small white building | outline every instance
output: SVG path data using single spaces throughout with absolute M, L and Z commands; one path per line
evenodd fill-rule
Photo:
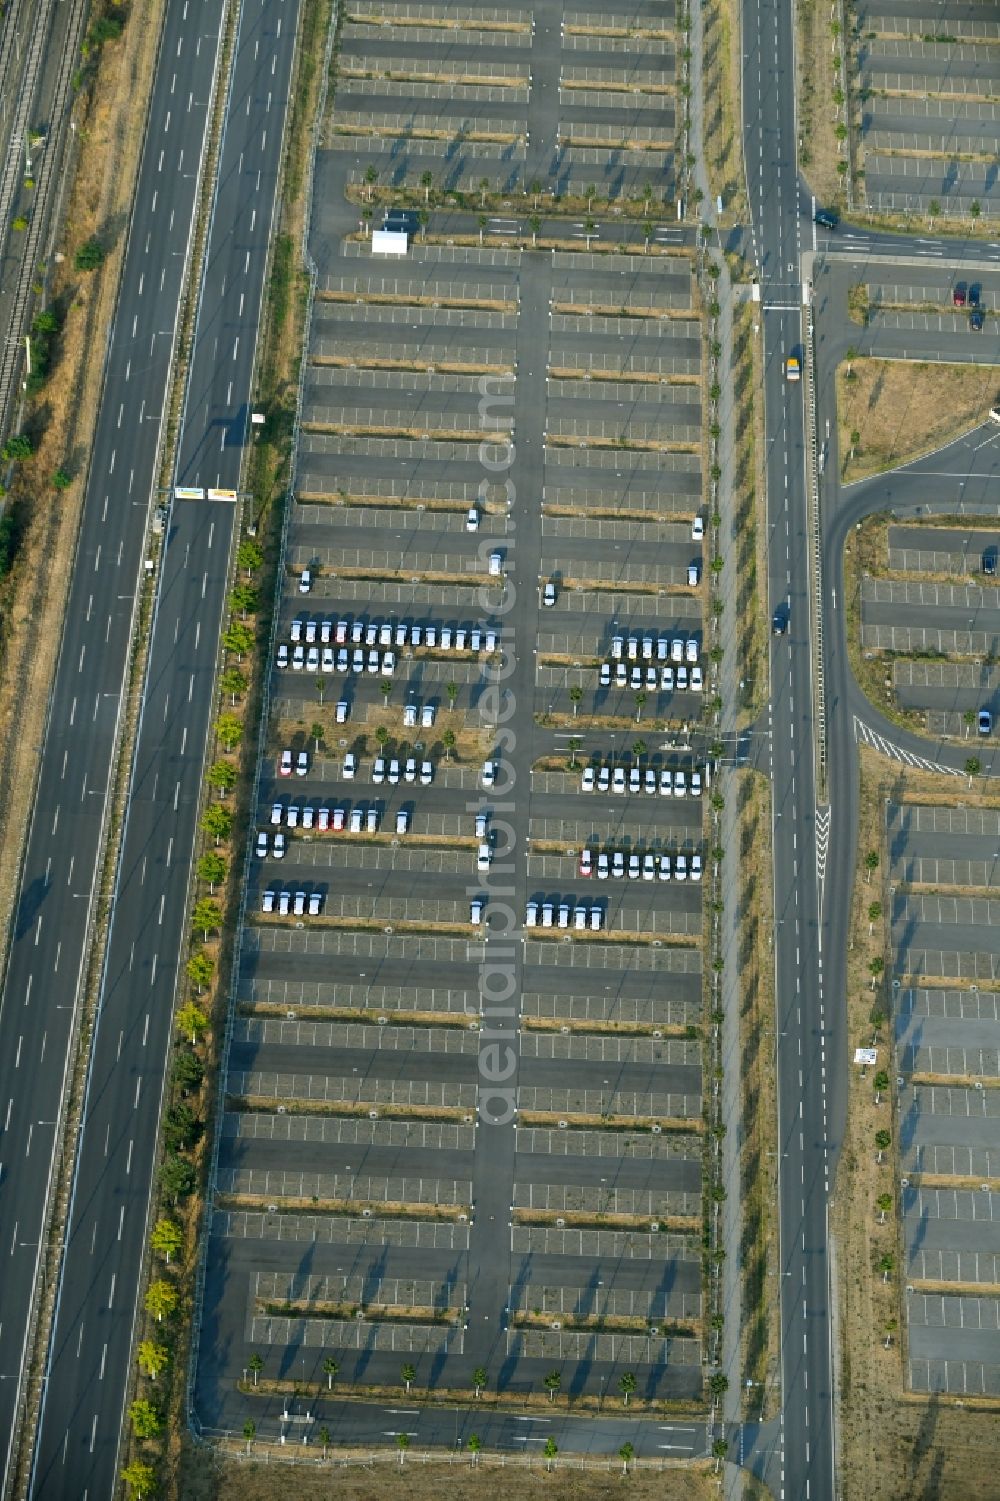
M 374 229 L 371 238 L 372 255 L 406 256 L 408 248 L 408 234 L 404 231 L 381 229 Z

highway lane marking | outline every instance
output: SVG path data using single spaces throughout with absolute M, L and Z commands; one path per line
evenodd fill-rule
M 125 1207 L 123 1203 L 120 1207 L 120 1215 L 117 1240 L 122 1241 L 125 1211 Z
M 59 962 L 61 951 L 61 940 L 58 940 L 57 945 L 54 963 L 54 972 L 58 973 Z
M 95 1413 L 93 1417 L 90 1440 L 90 1453 L 93 1455 L 96 1441 L 97 1421 L 97 1414 Z
M 130 1139 L 128 1148 L 126 1168 L 126 1174 L 130 1176 L 132 1156 L 134 1145 L 134 1141 Z
M 108 1347 L 105 1341 L 102 1352 L 98 1381 L 103 1381 L 104 1377 Z

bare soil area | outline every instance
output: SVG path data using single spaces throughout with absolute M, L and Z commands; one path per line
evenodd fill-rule
M 850 482 L 893 468 L 940 447 L 986 419 L 1000 382 L 1000 369 L 992 366 L 949 365 L 863 359 L 846 360 L 837 370 L 839 449 L 843 480 Z

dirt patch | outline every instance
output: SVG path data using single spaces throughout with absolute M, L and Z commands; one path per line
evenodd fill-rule
M 845 358 L 836 375 L 839 444 L 842 478 L 846 483 L 893 468 L 940 447 L 986 419 L 1000 384 L 1000 368 L 991 366 L 949 365 Z
M 852 1064 L 848 1089 L 848 1119 L 831 1212 L 831 1224 L 837 1252 L 841 1368 L 840 1461 L 844 1495 L 874 1501 L 898 1501 L 915 1496 L 972 1498 L 977 1501 L 1000 1497 L 995 1460 L 997 1404 L 913 1395 L 905 1389 L 903 1351 L 905 1345 L 898 1268 L 902 1264 L 895 1202 L 882 1223 L 876 1200 L 885 1192 L 893 1195 L 900 1176 L 891 1148 L 879 1163 L 873 1137 L 884 1127 L 896 1140 L 892 1092 L 877 1105 L 872 1076 Z M 886 797 L 924 802 L 931 791 L 941 795 L 941 779 L 905 770 L 861 749 L 858 862 L 852 906 L 851 946 L 848 958 L 848 1047 L 877 1046 L 877 1068 L 892 1072 L 886 1002 L 880 990 L 872 991 L 868 964 L 886 955 L 885 912 L 888 908 L 884 813 Z M 963 787 L 963 805 L 986 806 L 986 801 Z M 871 923 L 868 907 L 880 899 L 884 916 Z M 880 863 L 873 874 L 866 866 L 869 850 L 878 853 Z M 895 1260 L 887 1281 L 880 1265 L 883 1255 Z
M 741 106 L 739 45 L 740 19 L 734 0 L 706 0 L 702 7 L 703 43 L 703 91 L 705 106 L 703 129 L 703 146 L 711 193 L 722 197 L 726 222 L 746 217 L 745 175 L 742 161 L 740 111 Z
M 836 135 L 836 124 L 844 118 L 844 104 L 835 112 L 834 103 L 839 85 L 836 63 L 840 55 L 842 39 L 834 33 L 830 7 L 821 0 L 802 0 L 797 9 L 797 88 L 799 151 L 799 164 L 821 203 L 843 209 L 846 202 L 842 176 L 837 169 L 838 162 L 844 160 Z

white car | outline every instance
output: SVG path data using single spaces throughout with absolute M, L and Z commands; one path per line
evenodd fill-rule
M 609 687 L 611 683 L 611 663 L 606 661 L 601 664 L 599 675 L 599 686 L 604 687 Z
M 477 870 L 481 872 L 488 870 L 491 862 L 492 852 L 489 844 L 485 842 L 479 844 L 477 854 Z
M 378 810 L 374 807 L 369 807 L 366 814 L 366 829 L 369 834 L 373 834 L 377 832 L 379 819 Z
M 419 624 L 413 624 L 411 628 L 410 642 L 412 647 L 416 648 L 421 646 L 423 635 L 423 627 Z
M 647 795 L 656 795 L 657 789 L 657 779 L 655 771 L 651 768 L 647 768 L 644 775 L 644 790 Z
M 411 783 L 415 782 L 417 778 L 417 763 L 415 758 L 411 757 L 406 759 L 403 772 L 404 781 Z
M 370 675 L 375 675 L 379 673 L 381 662 L 380 654 L 377 648 L 373 648 L 368 652 L 367 665 L 367 670 Z
M 351 666 L 351 670 L 358 675 L 364 672 L 365 660 L 365 654 L 363 648 L 357 646 L 353 651 Z
M 284 811 L 282 804 L 276 802 L 272 804 L 270 816 L 270 822 L 272 826 L 280 826 L 283 821 Z
M 619 661 L 623 658 L 624 640 L 622 636 L 617 635 L 612 638 L 611 647 L 612 660 Z
M 496 776 L 496 763 L 492 761 L 488 761 L 484 763 L 481 774 L 481 784 L 486 789 L 494 787 Z
M 621 687 L 626 686 L 628 678 L 628 670 L 626 664 L 620 661 L 616 664 L 615 675 L 615 680 L 616 686 Z
M 672 692 L 674 688 L 674 671 L 673 666 L 668 664 L 661 667 L 661 676 L 660 685 L 661 691 L 668 692 Z
M 560 904 L 557 915 L 557 927 L 564 929 L 569 928 L 570 914 L 570 908 L 568 904 Z
M 629 790 L 630 794 L 638 794 L 641 790 L 641 774 L 638 766 L 632 766 L 629 770 Z
M 700 796 L 702 792 L 702 779 L 701 772 L 695 768 L 691 770 L 690 789 L 690 793 L 692 797 Z
M 361 809 L 356 807 L 352 809 L 350 816 L 349 828 L 349 832 L 354 833 L 359 833 L 362 831 L 364 814 Z
M 398 785 L 401 774 L 401 767 L 398 759 L 394 758 L 390 760 L 388 768 L 388 781 L 390 785 Z
M 453 645 L 453 629 L 449 626 L 443 626 L 441 629 L 441 646 L 442 650 L 451 650 Z
M 482 643 L 482 630 L 478 627 L 474 627 L 470 629 L 469 644 L 469 648 L 472 653 L 477 654 L 481 651 Z
M 686 775 L 683 769 L 676 769 L 673 775 L 673 789 L 674 797 L 682 797 L 686 796 L 687 789 L 686 784 Z
M 317 830 L 324 833 L 330 829 L 330 810 L 325 806 L 320 806 L 317 810 Z
M 287 839 L 284 833 L 279 831 L 274 834 L 272 852 L 273 858 L 278 859 L 284 858 L 287 848 Z
M 498 646 L 498 631 L 494 628 L 487 628 L 485 636 L 485 651 L 490 654 L 495 653 Z
M 323 646 L 321 653 L 321 662 L 323 673 L 332 673 L 335 669 L 335 653 L 332 646 Z
M 689 670 L 686 664 L 679 664 L 676 669 L 676 686 L 678 691 L 686 691 L 689 686 Z
M 279 915 L 288 915 L 291 903 L 291 894 L 288 890 L 283 890 L 278 893 L 278 909 Z
M 299 593 L 304 595 L 310 592 L 312 585 L 312 574 L 310 568 L 306 568 L 301 571 L 298 587 Z
M 630 677 L 631 686 L 634 690 L 638 690 L 642 688 L 644 679 L 642 667 L 637 664 L 632 667 Z
M 541 911 L 541 924 L 543 928 L 552 928 L 554 921 L 554 906 L 550 903 L 543 903 Z
M 291 621 L 290 628 L 290 638 L 293 643 L 299 642 L 302 638 L 303 625 L 303 621 L 301 617 L 296 617 Z
M 310 672 L 314 673 L 318 672 L 320 665 L 320 651 L 318 647 L 314 645 L 309 647 L 306 654 L 306 669 Z
M 646 670 L 646 686 L 649 690 L 656 691 L 658 683 L 658 676 L 656 666 L 649 665 Z
M 304 640 L 307 645 L 316 643 L 317 638 L 317 623 L 315 619 L 307 618 L 304 622 Z
M 671 660 L 675 663 L 681 663 L 684 659 L 684 639 L 680 638 L 673 638 L 671 641 L 670 650 Z
M 642 639 L 641 648 L 642 659 L 647 662 L 652 660 L 654 649 L 654 642 L 652 637 L 647 636 Z
M 344 757 L 342 774 L 345 779 L 352 779 L 356 776 L 358 763 L 356 754 L 352 752 L 347 752 Z
M 597 777 L 597 792 L 609 792 L 611 783 L 611 773 L 610 768 L 606 765 L 602 765 L 598 768 Z
M 683 852 L 679 852 L 675 857 L 674 866 L 674 871 L 675 879 L 679 881 L 686 881 L 688 872 L 687 863 L 687 857 Z
M 699 882 L 702 878 L 702 857 L 700 853 L 694 852 L 690 858 L 690 880 Z
M 431 785 L 433 778 L 433 764 L 429 761 L 425 760 L 421 763 L 420 778 L 421 785 Z
M 475 816 L 475 836 L 478 842 L 487 839 L 488 815 L 484 812 L 478 812 Z
M 689 587 L 697 587 L 700 582 L 700 565 L 696 563 L 688 564 L 687 573 L 687 583 Z
M 403 715 L 403 722 L 404 728 L 411 728 L 416 726 L 417 722 L 417 706 L 411 703 L 404 706 Z
M 260 830 L 257 835 L 256 846 L 256 857 L 263 858 L 267 856 L 269 845 L 268 836 L 266 830 Z
M 378 622 L 369 622 L 365 628 L 364 639 L 366 646 L 371 647 L 376 644 L 378 635 Z
M 576 930 L 585 930 L 587 923 L 587 910 L 584 906 L 579 906 L 574 909 L 573 918 L 573 925 Z
M 401 810 L 397 812 L 395 822 L 395 831 L 397 835 L 405 835 L 409 829 L 410 813 L 406 810 Z
M 300 811 L 299 806 L 293 803 L 288 806 L 287 813 L 287 828 L 294 829 L 299 826 L 300 816 Z
M 380 785 L 385 782 L 386 768 L 385 757 L 377 756 L 373 762 L 372 780 L 374 784 Z
M 282 642 L 278 645 L 276 659 L 276 667 L 279 669 L 286 669 L 289 664 L 289 648 L 287 643 Z
M 578 872 L 579 876 L 587 879 L 593 875 L 593 860 L 592 853 L 588 847 L 580 851 Z
M 697 664 L 691 667 L 690 676 L 690 687 L 692 691 L 701 692 L 704 688 L 704 681 L 702 668 Z
M 636 852 L 632 852 L 628 855 L 627 872 L 629 879 L 639 879 L 641 872 L 640 855 Z
M 315 818 L 315 811 L 312 805 L 304 804 L 302 811 L 302 818 L 301 825 L 304 831 L 313 829 Z
M 542 597 L 542 603 L 544 607 L 553 607 L 556 602 L 556 590 L 554 582 L 550 581 L 545 584 Z
M 438 634 L 436 625 L 430 624 L 425 629 L 425 645 L 429 648 L 436 648 L 438 641 Z
M 538 918 L 538 903 L 531 901 L 526 904 L 525 927 L 533 927 L 537 926 Z
M 335 832 L 343 832 L 345 828 L 345 808 L 338 806 L 333 809 L 332 816 L 332 830 Z
M 597 862 L 597 875 L 598 879 L 604 880 L 608 879 L 610 871 L 609 858 L 607 852 L 599 852 Z
M 586 792 L 593 792 L 595 789 L 595 768 L 592 766 L 586 766 L 583 770 L 581 777 L 581 791 Z
M 615 850 L 612 856 L 612 873 L 615 879 L 623 879 L 625 876 L 625 860 L 624 853 L 619 850 Z
M 634 637 L 628 637 L 626 645 L 626 653 L 629 660 L 634 662 L 638 660 L 639 652 L 639 639 Z
M 421 726 L 424 728 L 430 728 L 434 726 L 436 710 L 434 705 L 427 704 L 422 707 L 421 714 Z
M 657 641 L 657 661 L 662 663 L 668 659 L 669 653 L 669 638 L 660 636 Z
M 599 907 L 595 906 L 590 909 L 590 929 L 594 931 L 600 930 L 603 925 L 603 910 Z
M 470 901 L 470 921 L 471 925 L 476 926 L 482 925 L 484 905 L 483 899 L 477 899 Z
M 378 638 L 378 642 L 380 646 L 385 647 L 392 646 L 393 634 L 391 623 L 384 623 L 379 627 Z
M 624 795 L 626 791 L 626 777 L 624 768 L 620 767 L 616 767 L 613 772 L 612 781 L 612 792 L 619 795 Z
M 691 530 L 691 537 L 693 541 L 701 541 L 704 537 L 704 518 L 699 514 L 693 518 Z
M 293 904 L 293 911 L 295 916 L 300 916 L 305 914 L 306 904 L 306 893 L 300 890 L 295 892 Z
M 688 664 L 693 664 L 698 661 L 699 653 L 699 644 L 696 638 L 687 638 L 685 645 L 685 659 Z
M 336 655 L 336 671 L 345 675 L 350 669 L 350 657 L 348 648 L 344 647 L 338 647 Z
M 335 720 L 337 724 L 344 724 L 347 720 L 349 713 L 349 705 L 346 700 L 337 701 L 335 713 Z
M 454 640 L 454 647 L 456 651 L 465 651 L 467 648 L 467 639 L 468 633 L 466 628 L 462 627 L 457 627 L 455 631 Z
M 322 906 L 322 895 L 318 892 L 313 891 L 308 897 L 308 915 L 312 916 L 316 916 L 320 914 Z
M 281 752 L 279 763 L 279 775 L 286 778 L 292 774 L 293 758 L 293 754 L 290 749 L 286 749 Z
M 477 507 L 470 507 L 466 516 L 466 528 L 467 532 L 474 532 L 478 530 L 480 523 L 480 513 Z
M 659 792 L 661 796 L 672 796 L 672 777 L 669 769 L 664 768 L 660 773 L 659 784 Z
M 643 879 L 647 881 L 654 881 L 656 874 L 656 864 L 654 855 L 651 853 L 646 853 L 643 858 Z
M 356 620 L 351 624 L 350 637 L 352 645 L 359 645 L 364 641 L 365 629 L 364 624 L 361 620 Z
M 272 913 L 275 909 L 275 892 L 272 890 L 265 890 L 262 895 L 262 912 L 267 913 Z
M 343 619 L 339 619 L 336 624 L 334 635 L 334 640 L 337 645 L 344 645 L 347 639 L 348 627 L 348 622 Z
M 660 855 L 658 865 L 658 878 L 662 881 L 669 881 L 671 878 L 671 860 L 669 854 L 665 853 Z
M 494 551 L 489 554 L 488 563 L 488 572 L 490 576 L 495 577 L 500 576 L 502 569 L 502 554 L 498 551 Z
M 324 617 L 320 622 L 320 639 L 322 644 L 328 644 L 332 641 L 333 625 L 332 620 Z
M 297 756 L 295 769 L 296 775 L 302 777 L 307 775 L 309 767 L 309 754 L 304 750 L 300 750 Z
M 291 657 L 291 665 L 293 670 L 303 670 L 305 666 L 305 647 L 300 643 L 293 646 Z
M 407 624 L 400 622 L 396 624 L 395 633 L 395 645 L 398 647 L 404 647 L 407 643 L 409 636 L 409 630 Z

